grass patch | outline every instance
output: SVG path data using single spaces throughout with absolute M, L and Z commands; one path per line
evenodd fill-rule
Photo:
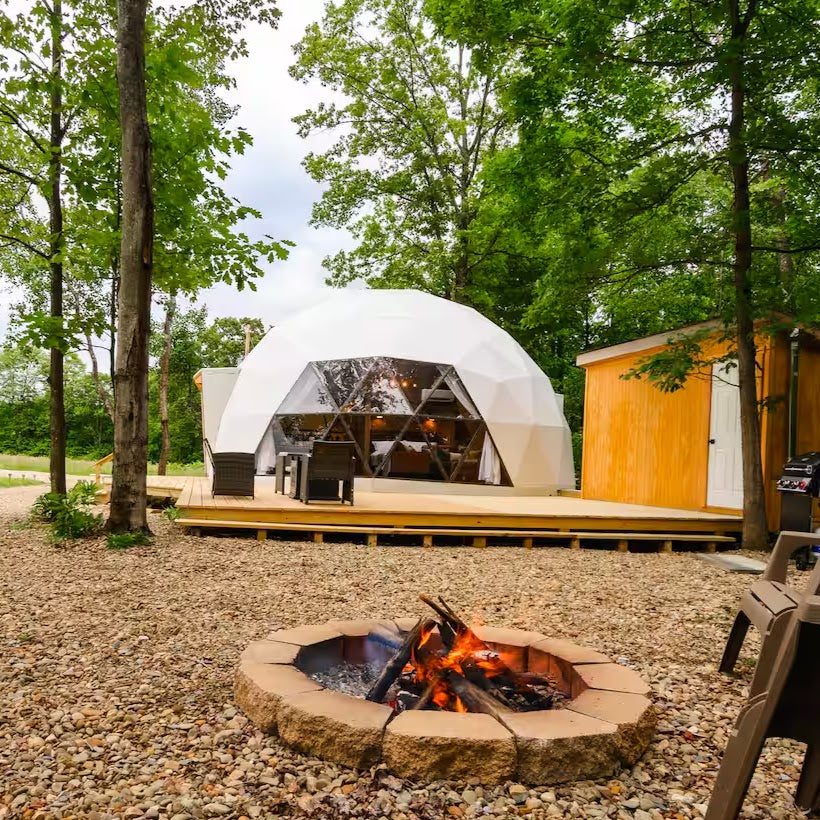
M 107 546 L 109 549 L 122 550 L 138 546 L 150 545 L 152 541 L 151 537 L 146 533 L 138 531 L 132 533 L 128 532 L 119 534 L 111 533 L 107 536 Z
M 32 479 L 0 476 L 0 488 L 27 486 L 42 484 L 43 482 Z
M 49 472 L 49 458 L 45 456 L 29 456 L 5 454 L 0 454 L 0 470 L 30 471 Z M 168 476 L 201 476 L 205 474 L 203 462 L 188 464 L 169 464 L 167 471 Z M 69 475 L 87 475 L 93 473 L 95 460 L 77 459 L 66 459 L 66 470 Z M 148 475 L 157 475 L 157 464 L 148 464 Z M 111 474 L 111 462 L 102 467 L 103 474 Z

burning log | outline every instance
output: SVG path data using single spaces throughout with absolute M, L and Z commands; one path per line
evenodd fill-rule
M 468 711 L 472 712 L 488 714 L 498 718 L 499 715 L 514 711 L 499 701 L 494 693 L 487 692 L 456 672 L 451 670 L 447 676 L 447 682 L 454 693 L 462 702 Z
M 366 699 L 370 701 L 379 702 L 383 700 L 394 681 L 398 678 L 410 659 L 412 652 L 423 636 L 435 628 L 436 622 L 432 620 L 425 620 L 420 618 L 416 625 L 406 637 L 397 651 L 387 663 L 377 679 L 367 694 Z
M 426 595 L 420 595 L 419 599 L 433 609 L 438 614 L 441 621 L 439 628 L 444 646 L 451 650 L 453 646 L 460 627 L 467 628 L 455 615 L 455 617 Z

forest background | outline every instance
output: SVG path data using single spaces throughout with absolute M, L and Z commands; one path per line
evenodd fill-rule
M 815 325 L 820 321 L 817 214 L 820 146 L 815 63 L 820 15 L 816 3 L 664 5 L 633 0 L 607 12 L 586 2 L 423 3 L 419 0 L 340 0 L 309 28 L 295 50 L 291 74 L 327 95 L 295 120 L 300 135 L 331 134 L 327 149 L 307 154 L 303 166 L 324 192 L 313 208 L 312 226 L 350 232 L 351 246 L 325 259 L 329 285 L 419 288 L 472 305 L 510 332 L 547 373 L 564 401 L 579 458 L 583 421 L 583 373 L 573 365 L 578 352 L 717 317 L 732 327 L 741 293 L 752 317 Z M 67 6 L 60 33 L 75 69 L 63 83 L 64 225 L 57 253 L 45 212 L 51 163 L 37 142 L 50 129 L 53 100 L 48 43 L 54 29 L 53 6 L 35 1 L 26 25 L 6 10 L 0 28 L 4 73 L 0 113 L 0 236 L 0 274 L 24 291 L 0 357 L 0 452 L 45 454 L 49 449 L 48 353 L 56 335 L 66 356 L 67 450 L 73 456 L 101 456 L 111 451 L 109 356 L 117 275 L 117 134 L 112 102 L 112 9 L 106 3 L 79 0 Z M 243 352 L 245 318 L 211 321 L 205 312 L 185 305 L 215 281 L 248 288 L 266 274 L 265 261 L 287 266 L 288 243 L 271 237 L 251 242 L 242 224 L 261 216 L 225 194 L 222 183 L 232 160 L 253 142 L 224 96 L 233 83 L 228 66 L 246 51 L 241 31 L 248 19 L 275 27 L 278 11 L 260 2 L 219 4 L 216 19 L 194 4 L 185 11 L 155 11 L 148 46 L 149 113 L 155 141 L 157 224 L 149 455 L 159 460 L 163 435 L 162 393 L 167 385 L 167 460 L 184 463 L 201 461 L 199 398 L 192 378 L 198 367 L 236 364 Z M 731 78 L 741 61 L 748 202 L 740 209 L 734 194 L 737 145 L 732 145 Z M 57 327 L 44 301 L 43 276 L 57 258 L 62 265 L 68 307 Z M 649 374 L 674 387 L 700 362 L 696 345 Z M 741 290 L 733 257 L 743 219 L 755 237 Z M 194 46 L 205 36 L 215 46 L 206 57 Z M 253 320 L 255 339 L 266 328 Z

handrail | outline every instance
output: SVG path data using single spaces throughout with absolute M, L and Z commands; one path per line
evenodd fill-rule
M 101 477 L 101 468 L 106 464 L 113 460 L 114 456 L 113 452 L 94 462 L 95 479 L 95 483 L 100 486 L 102 486 Z

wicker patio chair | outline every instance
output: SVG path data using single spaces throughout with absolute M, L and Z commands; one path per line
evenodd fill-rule
M 750 694 L 753 696 L 765 690 L 770 675 L 784 634 L 790 619 L 801 598 L 801 593 L 785 585 L 789 561 L 795 551 L 808 545 L 820 543 L 820 534 L 784 531 L 779 536 L 765 570 L 760 580 L 752 584 L 743 597 L 728 639 L 719 668 L 721 672 L 728 674 L 733 670 L 750 624 L 754 624 L 761 634 L 762 646 L 750 687 Z M 811 594 L 818 593 L 816 588 Z
M 236 453 L 232 452 L 214 453 L 206 438 L 206 446 L 212 466 L 212 495 L 245 496 L 254 497 L 255 467 L 255 453 Z
M 347 501 L 353 506 L 355 465 L 355 446 L 353 442 L 331 442 L 315 441 L 311 453 L 302 455 L 298 476 L 299 481 L 298 492 L 298 499 L 306 504 L 311 500 Z
M 765 740 L 770 737 L 790 738 L 806 744 L 805 758 L 795 797 L 796 806 L 806 812 L 820 809 L 820 716 L 815 703 L 820 684 L 820 610 L 820 563 L 813 571 L 804 594 L 798 596 L 798 603 L 788 619 L 782 635 L 776 638 L 771 635 L 765 638 L 765 642 L 777 641 L 774 664 L 764 690 L 751 696 L 741 711 L 724 753 L 705 820 L 735 820 L 740 811 Z

